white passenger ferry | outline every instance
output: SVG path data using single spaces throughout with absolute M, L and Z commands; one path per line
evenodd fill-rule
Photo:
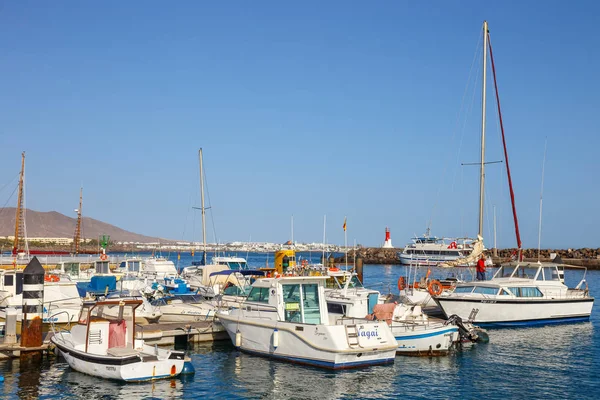
M 441 263 L 452 261 L 466 257 L 472 252 L 475 239 L 465 238 L 453 238 L 455 239 L 433 237 L 429 235 L 429 228 L 426 234 L 422 236 L 413 238 L 411 243 L 408 244 L 402 252 L 398 253 L 400 263 L 404 265 L 421 266 L 435 266 Z M 466 266 L 474 266 L 474 264 L 463 265 Z

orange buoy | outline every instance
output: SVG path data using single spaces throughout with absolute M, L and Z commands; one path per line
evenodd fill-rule
M 335 272 L 339 271 L 339 268 L 336 267 L 332 267 L 328 269 L 330 270 L 328 271 Z
M 405 289 L 406 287 L 406 282 L 404 277 L 402 276 L 400 276 L 397 283 L 398 287 L 399 290 L 401 291 Z
M 432 296 L 436 296 L 441 294 L 443 290 L 443 287 L 439 280 L 433 280 L 429 282 L 428 287 L 428 291 Z

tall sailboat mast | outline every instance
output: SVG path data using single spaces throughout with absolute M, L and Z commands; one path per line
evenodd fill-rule
M 484 205 L 484 191 L 485 169 L 485 140 L 486 118 L 486 77 L 487 55 L 487 38 L 488 26 L 487 21 L 484 21 L 483 26 L 483 34 L 484 38 L 483 43 L 483 72 L 482 95 L 482 117 L 481 140 L 481 150 L 480 173 L 480 189 L 479 212 L 479 226 L 478 233 L 479 237 L 483 237 Z
M 200 177 L 201 199 L 201 209 L 202 221 L 203 243 L 203 252 L 202 261 L 205 266 L 206 262 L 206 229 L 205 212 L 204 187 L 203 162 L 203 158 L 202 147 L 199 150 L 199 163 Z
M 22 160 L 21 167 L 18 190 L 18 198 L 16 210 L 15 223 L 15 232 L 14 237 L 12 254 L 16 256 L 19 250 L 20 235 L 23 229 L 24 221 L 23 196 L 24 175 L 25 161 L 25 152 L 22 152 Z
M 79 254 L 80 243 L 81 239 L 81 233 L 82 211 L 82 188 L 80 188 L 80 197 L 79 208 L 76 210 L 77 214 L 77 220 L 74 237 L 74 253 L 75 255 Z

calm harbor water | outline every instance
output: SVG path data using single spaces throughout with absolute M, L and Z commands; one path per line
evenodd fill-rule
M 51 358 L 36 364 L 22 363 L 18 360 L 0 361 L 0 375 L 5 376 L 5 382 L 0 384 L 0 399 L 61 398 L 111 399 L 116 398 L 149 398 L 172 399 L 215 398 L 240 399 L 246 398 L 291 399 L 404 398 L 519 399 L 529 398 L 560 399 L 574 398 L 590 400 L 599 396 L 595 391 L 598 387 L 600 344 L 598 306 L 595 304 L 590 323 L 529 328 L 490 330 L 490 343 L 470 346 L 448 357 L 432 358 L 397 358 L 393 365 L 356 370 L 335 372 L 278 362 L 237 352 L 229 341 L 195 345 L 190 350 L 196 374 L 190 377 L 144 383 L 124 384 L 95 378 L 71 370 L 63 360 Z M 388 287 L 395 291 L 398 277 L 406 274 L 405 267 L 366 265 L 365 270 L 365 284 L 386 292 Z M 587 276 L 591 293 L 597 297 L 600 293 L 600 271 L 588 271 Z M 243 254 L 255 268 L 265 265 L 266 254 Z M 580 271 L 568 270 L 565 276 L 570 287 L 576 285 L 582 275 Z M 448 271 L 433 270 L 433 277 L 447 277 Z M 183 256 L 180 265 L 186 265 L 190 259 Z M 467 274 L 466 270 L 458 269 L 457 274 Z M 316 262 L 320 255 L 313 253 L 312 257 Z

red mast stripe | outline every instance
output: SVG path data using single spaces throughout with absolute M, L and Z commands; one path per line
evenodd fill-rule
M 490 36 L 488 31 L 487 35 L 488 37 L 488 44 L 490 52 L 490 57 L 494 81 L 495 91 L 500 124 L 506 164 L 507 174 L 509 186 L 515 229 L 516 237 L 519 253 L 519 258 L 522 259 L 522 254 L 521 252 L 522 244 L 520 236 L 519 228 L 512 182 L 506 143 L 502 117 L 497 83 L 495 66 L 494 61 Z

